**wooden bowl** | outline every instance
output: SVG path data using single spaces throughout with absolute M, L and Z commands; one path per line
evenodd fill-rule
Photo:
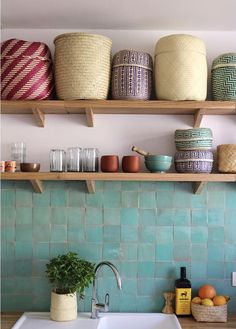
M 40 169 L 40 163 L 21 163 L 20 166 L 20 170 L 23 172 L 38 172 Z

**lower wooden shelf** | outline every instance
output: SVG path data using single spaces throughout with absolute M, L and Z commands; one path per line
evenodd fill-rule
M 121 172 L 115 173 L 91 172 L 29 172 L 17 172 L 13 173 L 2 173 L 1 177 L 3 181 L 4 180 L 16 180 L 14 181 L 23 180 L 27 180 L 31 182 L 36 193 L 43 193 L 43 181 L 57 180 L 72 181 L 86 181 L 87 187 L 89 193 L 95 193 L 95 181 L 157 181 L 180 182 L 194 182 L 194 193 L 199 194 L 204 186 L 207 182 L 236 182 L 236 174 L 225 174 L 221 173 L 203 174 L 179 173 L 125 173 Z

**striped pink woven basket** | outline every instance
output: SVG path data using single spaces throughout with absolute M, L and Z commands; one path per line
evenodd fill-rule
M 46 44 L 39 42 L 32 42 L 15 39 L 11 39 L 3 42 L 1 45 L 1 99 L 10 100 L 28 100 L 37 99 L 39 100 L 52 98 L 54 87 L 51 56 L 49 48 Z

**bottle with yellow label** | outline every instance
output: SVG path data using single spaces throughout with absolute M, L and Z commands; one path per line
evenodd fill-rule
M 191 307 L 190 309 L 191 301 L 191 283 L 186 277 L 186 267 L 181 267 L 180 270 L 180 278 L 175 281 L 175 294 L 176 292 L 175 301 L 175 313 L 180 316 L 183 315 L 190 315 L 191 313 Z

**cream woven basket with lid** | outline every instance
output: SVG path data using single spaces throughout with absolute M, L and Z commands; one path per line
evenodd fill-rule
M 207 70 L 206 51 L 205 46 L 202 40 L 194 36 L 182 34 L 178 34 L 174 35 L 169 35 L 158 40 L 155 51 L 155 86 L 156 96 L 158 99 L 171 100 L 205 100 L 207 95 Z
M 107 37 L 100 35 L 85 33 L 68 33 L 57 36 L 54 41 L 55 45 L 55 80 L 57 96 L 60 99 L 70 100 L 77 99 L 106 99 L 108 95 L 111 69 L 111 51 L 112 41 Z

